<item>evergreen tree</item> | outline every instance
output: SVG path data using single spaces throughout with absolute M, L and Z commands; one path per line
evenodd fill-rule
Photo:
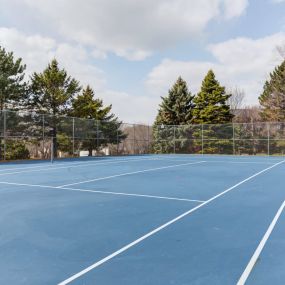
M 193 119 L 196 124 L 202 124 L 205 126 L 201 126 L 201 131 L 195 132 L 194 137 L 198 138 L 197 143 L 200 144 L 201 153 L 202 151 L 202 143 L 199 139 L 201 136 L 201 132 L 203 129 L 203 153 L 232 153 L 231 143 L 228 139 L 232 137 L 232 125 L 215 126 L 214 124 L 224 124 L 230 122 L 233 117 L 230 110 L 230 106 L 228 104 L 228 100 L 231 96 L 230 94 L 226 94 L 225 89 L 216 79 L 213 71 L 209 70 L 202 83 L 201 90 L 194 99 L 195 107 L 194 112 L 193 110 L 194 119 Z
M 173 86 L 169 91 L 167 97 L 161 97 L 162 99 L 156 120 L 156 123 L 167 125 L 179 125 L 188 124 L 192 122 L 193 114 L 192 114 L 194 106 L 193 101 L 194 97 L 188 89 L 187 84 L 180 76 Z
M 225 87 L 221 86 L 219 82 L 216 80 L 214 72 L 210 69 L 203 81 L 202 84 L 201 90 L 194 99 L 195 107 L 193 112 L 194 118 L 194 122 L 198 124 L 218 124 L 230 122 L 233 117 L 230 111 L 230 107 L 227 102 L 231 95 L 225 93 Z
M 28 85 L 24 81 L 24 76 L 25 76 L 24 72 L 26 67 L 22 62 L 22 58 L 14 59 L 13 52 L 8 52 L 0 46 L 0 109 L 1 111 L 6 108 L 17 107 L 22 106 L 22 100 L 24 100 L 27 93 L 26 90 Z
M 270 79 L 264 83 L 263 93 L 259 96 L 259 101 L 262 107 L 261 116 L 263 120 L 268 121 L 285 121 L 285 60 L 280 64 L 282 65 L 277 66 L 274 70 L 270 75 Z
M 84 131 L 81 127 L 81 133 L 83 130 L 83 136 L 86 138 L 83 142 L 83 147 L 87 148 L 89 152 L 89 156 L 91 156 L 94 149 L 98 151 L 101 147 L 110 144 L 117 144 L 121 142 L 121 140 L 125 138 L 125 136 L 120 129 L 121 123 L 115 115 L 111 113 L 112 105 L 107 106 L 103 106 L 103 101 L 99 99 L 94 98 L 95 94 L 91 87 L 88 85 L 77 98 L 74 99 L 72 103 L 72 110 L 71 114 L 76 117 L 87 119 L 93 119 L 88 121 L 87 122 L 87 127 Z
M 13 117 L 13 113 L 5 111 L 5 114 L 2 112 L 4 109 L 19 108 L 23 106 L 22 102 L 26 99 L 27 93 L 27 85 L 24 80 L 25 75 L 24 73 L 26 66 L 22 62 L 22 58 L 14 59 L 14 52 L 8 52 L 0 46 L 0 115 L 3 120 L 9 121 L 10 125 L 13 125 L 11 118 Z M 0 133 L 0 159 L 3 159 L 5 155 L 3 151 L 4 147 L 4 140 L 1 139 L 4 135 L 2 127 Z M 8 158 L 7 153 L 7 148 L 6 151 L 6 158 Z
M 28 104 L 31 109 L 41 113 L 52 115 L 49 119 L 48 123 L 51 129 L 51 134 L 50 134 L 53 139 L 53 151 L 55 158 L 57 155 L 57 123 L 59 119 L 57 116 L 68 113 L 70 109 L 72 100 L 77 93 L 81 90 L 81 88 L 78 81 L 70 77 L 64 69 L 60 69 L 57 61 L 54 59 L 47 67 L 42 73 L 34 73 L 31 78 L 31 93 Z
M 177 150 L 185 147 L 183 139 L 177 141 L 175 140 L 181 136 L 181 130 L 184 134 L 185 129 L 180 128 L 176 128 L 177 125 L 186 125 L 191 123 L 193 118 L 193 107 L 194 109 L 193 99 L 194 97 L 188 89 L 187 84 L 180 76 L 173 86 L 169 91 L 167 96 L 162 98 L 162 102 L 158 111 L 158 114 L 155 121 L 153 129 L 154 141 L 154 152 L 172 152 L 176 148 L 177 143 Z

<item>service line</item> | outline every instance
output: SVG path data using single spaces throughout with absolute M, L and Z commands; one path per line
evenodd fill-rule
M 170 165 L 161 167 L 153 168 L 146 169 L 132 172 L 123 173 L 109 176 L 101 177 L 83 181 L 57 186 L 58 188 L 62 188 L 71 186 L 75 185 L 84 184 L 86 183 L 98 181 L 110 179 L 119 177 L 131 175 L 143 173 L 160 170 L 178 167 L 183 166 L 198 164 L 204 163 L 207 161 L 199 161 L 195 162 L 192 162 L 180 164 Z
M 134 197 L 149 198 L 165 200 L 183 201 L 188 202 L 202 203 L 206 201 L 196 199 L 178 198 L 180 197 L 163 196 L 151 195 L 135 193 L 117 192 L 110 191 L 106 191 L 90 189 L 70 188 L 65 187 L 65 188 L 61 187 L 44 185 L 35 184 L 17 183 L 9 182 L 5 182 L 1 181 L 0 184 L 7 185 L 21 186 L 41 188 L 49 189 L 64 190 L 66 191 L 81 192 L 111 195 L 125 196 Z

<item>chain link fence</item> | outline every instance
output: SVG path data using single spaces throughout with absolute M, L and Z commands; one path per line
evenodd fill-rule
M 285 122 L 269 123 L 240 123 L 213 125 L 208 124 L 198 125 L 181 125 L 177 126 L 161 125 L 147 126 L 149 125 L 98 121 L 97 120 L 76 118 L 61 116 L 54 116 L 23 111 L 16 112 L 5 110 L 0 112 L 0 157 L 1 161 L 23 159 L 50 159 L 54 156 L 59 158 L 70 157 L 110 155 L 133 155 L 157 153 L 164 154 L 180 153 L 189 154 L 269 155 L 285 155 Z

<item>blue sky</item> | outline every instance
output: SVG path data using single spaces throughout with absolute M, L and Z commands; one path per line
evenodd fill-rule
M 116 0 L 59 0 L 55 1 L 41 0 L 0 0 L 0 45 L 15 52 L 16 56 L 22 57 L 27 66 L 27 73 L 42 71 L 50 60 L 56 56 L 62 66 L 66 68 L 70 74 L 80 80 L 83 86 L 89 84 L 94 88 L 97 97 L 102 98 L 106 104 L 112 103 L 114 111 L 123 121 L 151 123 L 156 115 L 161 96 L 165 96 L 169 88 L 180 75 L 186 80 L 192 92 L 196 93 L 207 70 L 213 68 L 219 81 L 230 90 L 237 87 L 245 92 L 245 105 L 256 105 L 264 82 L 271 70 L 282 61 L 282 56 L 277 52 L 276 46 L 285 46 L 285 0 L 158 0 L 154 1 Z

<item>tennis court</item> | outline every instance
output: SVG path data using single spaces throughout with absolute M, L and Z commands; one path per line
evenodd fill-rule
M 52 164 L 48 162 L 34 162 L 8 163 L 0 165 L 0 284 L 68 284 L 131 285 L 236 284 L 284 284 L 285 276 L 285 238 L 284 185 L 285 163 L 284 157 L 245 156 L 169 155 L 147 155 L 143 156 L 108 157 L 56 161 Z

